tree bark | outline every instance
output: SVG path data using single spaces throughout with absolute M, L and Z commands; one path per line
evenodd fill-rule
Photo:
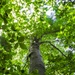
M 43 62 L 42 57 L 40 53 L 39 46 L 39 40 L 35 38 L 35 39 L 32 40 L 30 48 L 30 54 L 31 52 L 30 57 L 30 71 L 29 69 L 30 73 L 36 71 L 34 70 L 38 70 L 38 74 L 41 75 L 45 75 L 45 67 Z

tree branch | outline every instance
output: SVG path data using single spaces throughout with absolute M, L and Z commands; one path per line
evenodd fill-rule
M 53 49 L 54 48 L 60 52 L 64 57 L 68 57 L 64 54 L 63 53 L 59 48 L 58 48 L 49 41 L 42 41 L 44 42 L 40 42 L 40 44 L 47 43 L 49 43 L 52 47 L 53 45 Z
M 49 34 L 52 35 L 50 34 L 55 34 L 56 33 L 64 30 L 65 28 L 64 26 L 62 29 L 58 28 L 56 30 L 56 27 L 54 31 L 54 29 L 51 30 L 50 28 L 50 30 L 43 33 L 39 39 L 40 39 L 44 36 Z

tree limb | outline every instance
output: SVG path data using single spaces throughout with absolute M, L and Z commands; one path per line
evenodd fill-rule
M 64 57 L 68 57 L 64 54 L 63 53 L 59 48 L 58 48 L 49 41 L 42 41 L 44 42 L 40 42 L 40 44 L 47 43 L 49 43 L 52 47 L 53 45 L 53 49 L 54 48 L 60 52 Z
M 62 29 L 58 28 L 56 30 L 56 27 L 54 31 L 54 29 L 51 30 L 50 28 L 50 30 L 43 33 L 39 39 L 39 40 L 44 36 L 50 34 L 51 35 L 52 33 L 52 35 L 56 33 L 64 30 L 65 28 L 64 26 Z

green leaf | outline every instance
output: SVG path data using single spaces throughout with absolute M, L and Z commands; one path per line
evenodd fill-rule
M 18 36 L 18 42 L 23 42 L 25 37 L 23 36 Z
M 16 43 L 14 47 L 16 50 L 18 47 L 18 43 Z
M 23 43 L 19 43 L 20 47 L 23 49 L 27 49 L 26 45 Z
M 5 11 L 2 7 L 0 10 L 0 14 L 3 16 L 5 12 Z

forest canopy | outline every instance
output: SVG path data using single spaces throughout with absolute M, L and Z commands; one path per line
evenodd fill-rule
M 75 28 L 75 1 L 73 0 L 0 0 L 0 58 L 0 75 L 74 75 L 75 73 Z

